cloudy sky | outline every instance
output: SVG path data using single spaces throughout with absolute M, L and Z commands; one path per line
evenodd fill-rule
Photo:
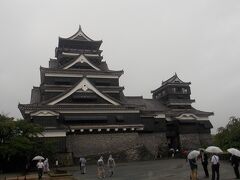
M 15 117 L 22 117 L 17 108 L 18 103 L 29 103 L 32 86 L 38 86 L 40 82 L 39 66 L 47 67 L 49 58 L 54 57 L 54 50 L 58 42 L 58 37 L 69 37 L 77 31 L 79 24 L 87 35 L 96 40 L 103 40 L 102 48 L 104 58 L 112 70 L 125 70 L 120 82 L 125 87 L 125 95 L 143 95 L 146 99 L 151 97 L 150 91 L 160 86 L 161 82 L 169 78 L 176 72 L 183 81 L 191 81 L 192 98 L 196 100 L 194 107 L 207 111 L 212 111 L 216 114 L 210 119 L 216 129 L 227 124 L 229 116 L 240 116 L 240 0 L 234 0 L 229 1 L 215 0 L 114 0 L 20 0 L 0 0 L 0 7 L 0 97 L 0 111 Z

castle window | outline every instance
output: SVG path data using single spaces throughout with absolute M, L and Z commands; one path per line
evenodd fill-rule
M 162 96 L 164 96 L 166 92 L 164 91 L 166 90 L 162 91 Z
M 177 93 L 182 92 L 182 88 L 178 87 L 176 88 L 176 92 L 179 92 Z
M 173 93 L 176 93 L 176 88 L 174 88 L 176 87 L 172 88 Z
M 187 94 L 188 92 L 187 88 L 182 88 L 182 90 L 183 94 Z

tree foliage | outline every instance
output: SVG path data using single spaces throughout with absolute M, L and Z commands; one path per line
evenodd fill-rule
M 44 155 L 49 156 L 53 152 L 52 149 L 51 144 L 47 143 L 43 141 L 39 138 L 37 138 L 37 135 L 42 133 L 43 129 L 42 127 L 36 124 L 31 123 L 21 119 L 16 120 L 5 115 L 0 115 L 0 159 L 2 169 L 4 164 L 20 164 L 24 167 L 26 162 L 31 160 L 34 156 L 39 155 Z M 15 162 L 19 160 L 21 162 Z
M 231 117 L 226 127 L 222 127 L 218 128 L 218 132 L 215 137 L 215 141 L 216 145 L 220 146 L 221 148 L 225 150 L 229 148 L 240 148 L 240 118 L 234 117 L 235 116 Z

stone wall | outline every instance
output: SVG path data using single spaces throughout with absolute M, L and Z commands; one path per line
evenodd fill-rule
M 66 147 L 67 145 L 67 150 L 68 152 L 72 152 L 74 157 L 78 157 L 81 155 L 86 155 L 84 156 L 92 155 L 101 154 L 109 152 L 115 152 L 124 150 L 130 148 L 132 148 L 137 145 L 136 143 L 138 138 L 138 134 L 136 133 L 115 133 L 113 134 L 91 134 L 75 135 L 71 135 L 67 136 Z
M 139 137 L 140 143 L 144 145 L 148 151 L 156 157 L 160 154 L 163 155 L 165 155 L 168 150 L 168 147 L 166 135 L 165 133 L 155 133 L 151 134 L 139 134 Z
M 179 136 L 180 144 L 182 149 L 192 150 L 193 149 L 197 149 L 201 147 L 200 141 L 199 134 L 180 134 Z
M 131 159 L 137 160 L 135 158 L 140 156 L 133 152 L 139 153 L 139 150 L 135 151 L 134 149 L 136 149 L 140 147 L 144 147 L 148 152 L 154 156 L 156 156 L 160 153 L 164 153 L 167 149 L 167 141 L 165 133 L 151 133 L 147 134 L 129 133 L 113 133 L 111 134 L 91 134 L 75 135 L 71 135 L 67 136 L 66 142 L 67 152 L 72 152 L 74 157 L 80 157 L 81 155 L 88 156 L 103 154 L 110 153 L 115 154 L 119 152 L 127 152 L 125 153 L 131 152 L 129 157 L 135 157 Z
M 200 143 L 202 147 L 205 147 L 209 146 L 213 144 L 213 138 L 211 134 L 199 134 Z
M 58 162 L 59 166 L 69 166 L 73 165 L 73 161 L 72 154 L 70 153 L 56 153 L 54 156 L 55 159 L 59 161 Z

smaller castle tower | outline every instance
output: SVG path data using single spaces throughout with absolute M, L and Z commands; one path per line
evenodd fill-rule
M 175 75 L 170 78 L 167 80 L 162 82 L 162 86 L 152 91 L 153 100 L 154 99 L 156 99 L 160 101 L 169 107 L 174 108 L 190 108 L 192 103 L 196 101 L 190 98 L 191 92 L 190 86 L 188 86 L 192 83 L 188 82 L 184 82 L 180 79 L 179 78 L 175 72 Z

